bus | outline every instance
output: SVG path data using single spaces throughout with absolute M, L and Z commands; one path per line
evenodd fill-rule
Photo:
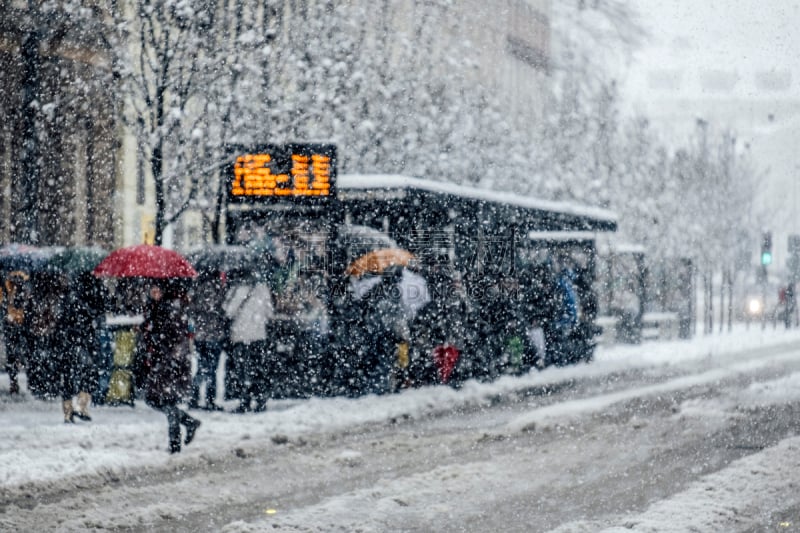
M 546 255 L 519 252 L 531 248 L 531 232 L 615 232 L 617 215 L 607 210 L 570 203 L 548 201 L 500 190 L 490 190 L 401 175 L 336 175 L 336 146 L 320 144 L 295 144 L 282 146 L 239 147 L 227 176 L 226 240 L 229 245 L 253 246 L 267 251 L 265 264 L 274 300 L 269 325 L 273 395 L 298 396 L 386 391 L 384 387 L 373 388 L 377 362 L 366 360 L 372 351 L 384 350 L 364 333 L 366 298 L 360 298 L 391 272 L 400 286 L 414 288 L 416 301 L 404 291 L 400 296 L 405 317 L 404 331 L 391 335 L 397 350 L 395 365 L 377 370 L 379 381 L 387 371 L 391 390 L 417 384 L 462 382 L 466 379 L 491 380 L 504 373 L 591 358 L 592 313 L 581 307 L 579 320 L 572 324 L 572 337 L 584 335 L 584 354 L 546 358 L 524 312 L 532 271 L 541 272 L 542 265 L 569 270 L 583 277 L 569 284 L 593 284 L 594 265 L 571 250 L 553 248 L 549 264 Z M 358 279 L 357 257 L 372 248 L 385 250 L 401 263 Z M 546 327 L 558 317 L 543 317 Z
M 339 178 L 338 198 L 342 205 L 346 222 L 362 224 L 382 230 L 419 257 L 421 268 L 426 271 L 445 269 L 451 271 L 466 301 L 459 307 L 467 314 L 457 336 L 465 350 L 463 377 L 493 379 L 503 372 L 525 370 L 532 365 L 565 364 L 591 359 L 596 328 L 590 288 L 594 282 L 594 249 L 550 240 L 538 242 L 538 246 L 532 246 L 531 235 L 544 235 L 610 232 L 616 230 L 616 215 L 608 210 L 562 202 L 552 202 L 502 191 L 494 191 L 398 175 L 346 175 Z M 531 292 L 530 282 L 537 282 L 539 291 L 547 290 L 541 279 L 545 274 L 557 285 L 559 281 L 574 286 L 576 313 L 573 321 L 559 332 L 557 317 L 541 316 L 543 309 L 524 309 L 533 305 L 556 312 L 556 303 Z M 530 320 L 537 317 L 544 330 L 550 352 L 526 359 L 514 351 L 532 351 L 528 345 Z M 560 300 L 556 286 L 548 292 L 550 300 Z M 573 279 L 558 279 L 566 270 Z M 446 297 L 438 287 L 434 294 Z M 536 250 L 536 257 L 523 251 Z

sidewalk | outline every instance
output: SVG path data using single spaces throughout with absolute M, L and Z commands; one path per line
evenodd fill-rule
M 362 424 L 381 422 L 405 415 L 415 416 L 452 409 L 459 406 L 477 405 L 489 398 L 512 391 L 583 376 L 597 377 L 636 367 L 661 367 L 696 359 L 725 356 L 747 349 L 800 341 L 800 330 L 745 328 L 741 325 L 733 332 L 698 337 L 690 341 L 650 342 L 639 345 L 604 347 L 598 349 L 595 362 L 587 365 L 549 369 L 519 377 L 505 376 L 492 383 L 467 382 L 460 391 L 447 387 L 429 387 L 381 397 L 369 396 L 357 399 L 333 398 L 269 401 L 267 413 L 239 415 L 224 412 L 195 411 L 203 423 L 194 442 L 179 455 L 171 456 L 167 453 L 166 421 L 164 415 L 149 408 L 138 400 L 134 408 L 98 406 L 91 409 L 93 422 L 64 425 L 58 401 L 38 401 L 27 393 L 23 374 L 21 396 L 8 396 L 8 375 L 0 372 L 0 425 L 3 437 L 0 441 L 0 494 L 6 490 L 16 491 L 27 484 L 56 486 L 82 476 L 111 476 L 144 468 L 167 468 L 228 454 L 240 447 L 269 446 L 276 435 L 294 437 L 322 432 L 334 432 Z

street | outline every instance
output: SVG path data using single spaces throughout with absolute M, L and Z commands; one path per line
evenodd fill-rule
M 274 531 L 597 531 L 618 528 L 622 531 L 795 531 L 800 523 L 800 497 L 794 489 L 800 481 L 800 383 L 800 337 L 795 332 L 737 332 L 727 348 L 707 349 L 701 341 L 601 350 L 595 363 L 502 380 L 499 384 L 469 384 L 462 390 L 409 391 L 393 397 L 313 400 L 321 416 L 340 421 L 299 426 L 269 422 L 269 417 L 303 417 L 309 401 L 277 402 L 265 415 L 206 414 L 195 451 L 167 459 L 163 446 L 140 457 L 109 459 L 104 467 L 77 468 L 73 474 L 14 484 L 3 481 L 0 527 L 5 530 Z M 121 408 L 100 408 L 93 444 L 77 438 L 76 447 L 88 448 L 87 456 L 124 453 L 124 444 L 111 441 L 101 420 Z M 163 420 L 140 406 L 120 413 L 140 432 L 151 425 L 157 442 L 164 440 Z M 10 465 L 12 440 L 30 444 L 13 423 L 3 448 L 3 465 Z M 667 364 L 632 354 L 678 352 L 683 345 L 684 355 Z M 333 403 L 350 401 L 347 408 L 361 413 L 351 419 L 327 410 Z M 53 408 L 52 431 L 61 435 L 58 414 Z M 3 418 L 14 408 L 28 405 L 3 403 Z M 38 464 L 31 454 L 32 468 L 48 468 L 45 460 Z M 761 336 L 761 342 L 743 342 Z

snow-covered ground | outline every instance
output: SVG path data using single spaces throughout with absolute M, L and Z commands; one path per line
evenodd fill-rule
M 740 372 L 786 360 L 800 360 L 798 350 L 767 352 L 759 359 L 741 357 L 746 353 L 800 342 L 800 331 L 740 326 L 730 333 L 699 336 L 694 340 L 599 348 L 594 363 L 565 368 L 552 368 L 520 377 L 505 377 L 491 384 L 469 382 L 459 391 L 443 386 L 405 391 L 396 395 L 355 399 L 337 398 L 271 401 L 266 413 L 239 415 L 223 412 L 196 412 L 203 423 L 194 442 L 179 455 L 168 455 L 165 417 L 138 401 L 135 407 L 94 407 L 91 423 L 63 424 L 59 403 L 34 400 L 28 395 L 8 396 L 8 376 L 0 373 L 0 500 L 18 498 L 26 493 L 67 487 L 76 480 L 116 478 L 130 473 L 170 471 L 181 465 L 191 466 L 202 460 L 211 463 L 238 451 L 283 439 L 297 441 L 314 435 L 358 432 L 358 428 L 409 417 L 418 418 L 483 405 L 497 397 L 537 387 L 577 380 L 603 380 L 635 369 L 655 375 L 669 376 L 676 368 L 694 364 L 699 370 L 654 383 L 595 396 L 589 401 L 577 399 L 541 406 L 497 422 L 496 434 L 523 432 L 550 422 L 595 413 L 611 405 L 638 397 L 655 396 L 692 385 L 715 384 Z M 662 531 L 713 530 L 744 510 L 797 488 L 798 475 L 786 475 L 787 469 L 800 473 L 800 437 L 789 437 L 773 447 L 754 452 L 705 477 L 642 512 L 625 517 L 620 530 Z M 281 515 L 281 523 L 287 530 L 325 530 L 332 524 L 357 524 L 367 530 L 382 531 L 386 523 L 369 519 L 383 513 L 379 505 L 389 505 L 374 495 L 402 493 L 422 498 L 432 483 L 443 484 L 443 471 L 434 471 L 388 479 L 368 488 L 347 492 Z M 475 476 L 488 486 L 502 486 L 516 466 L 500 460 L 491 464 L 469 463 L 445 476 L 465 506 L 490 495 L 472 491 L 459 480 Z M 800 402 L 800 373 L 752 384 L 734 399 L 738 407 Z M 687 401 L 680 406 L 682 413 L 712 419 L 734 400 L 723 395 L 719 398 Z M 232 522 L 225 527 L 230 531 L 268 529 L 277 526 L 268 515 L 263 523 Z M 596 531 L 598 524 L 579 520 L 559 527 L 559 531 Z M 0 526 L 14 526 L 15 506 L 0 514 Z M 359 461 L 358 453 L 342 452 L 339 462 Z M 705 361 L 715 362 L 703 370 Z

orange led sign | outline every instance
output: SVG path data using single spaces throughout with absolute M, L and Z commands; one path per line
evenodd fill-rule
M 334 145 L 293 143 L 286 145 L 265 145 L 251 149 L 234 150 L 234 162 L 228 180 L 228 201 L 255 201 L 286 198 L 317 198 L 332 196 L 335 171 L 336 149 Z

